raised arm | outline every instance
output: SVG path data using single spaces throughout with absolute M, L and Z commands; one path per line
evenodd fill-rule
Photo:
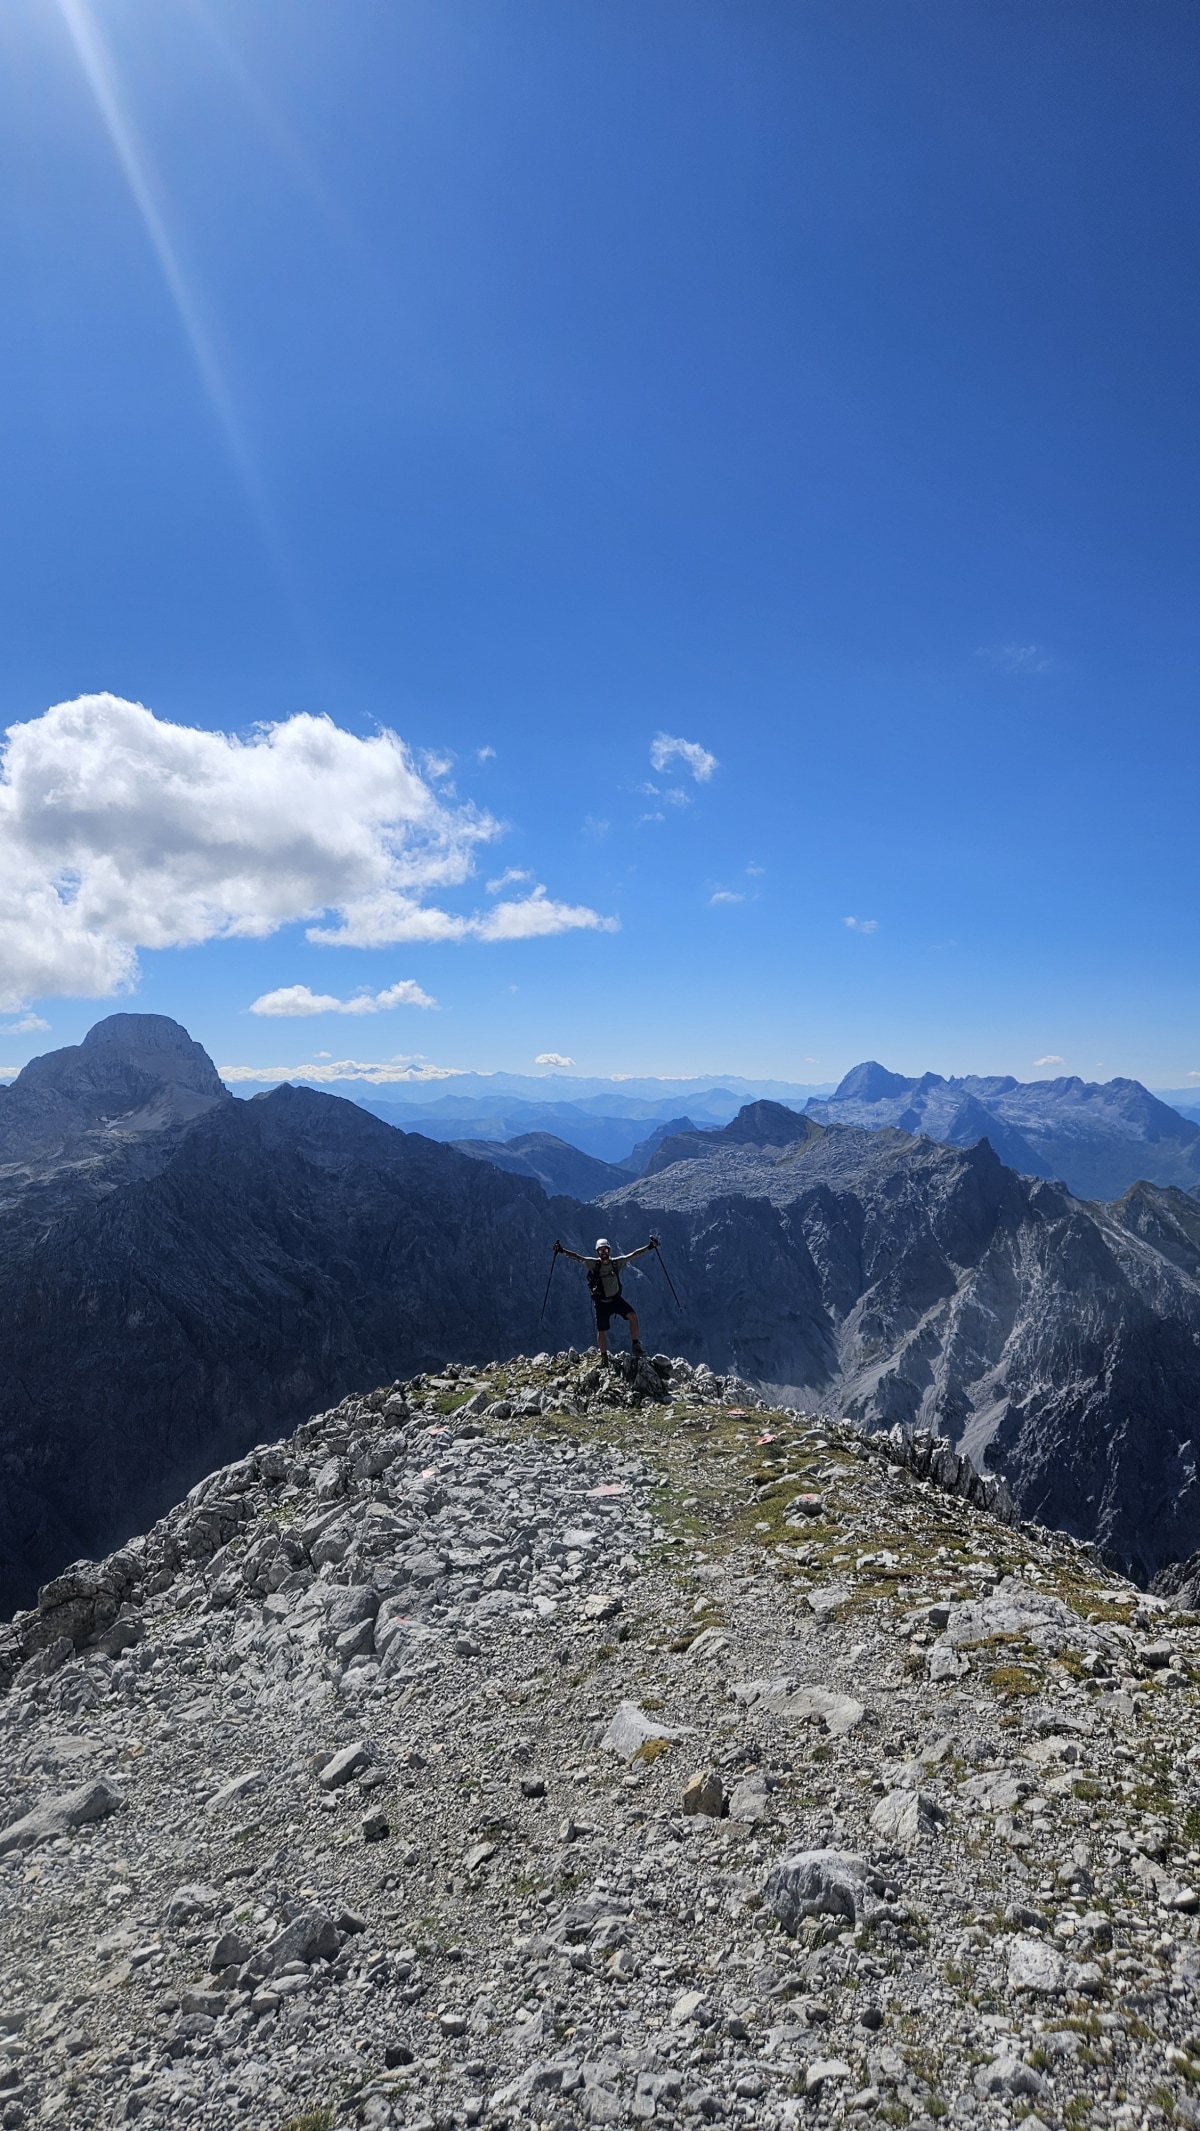
M 554 1247 L 555 1255 L 565 1255 L 577 1262 L 586 1263 L 587 1261 L 584 1255 L 576 1252 L 556 1241 Z
M 654 1250 L 658 1248 L 658 1237 L 652 1234 L 648 1242 L 628 1255 L 630 1260 Z

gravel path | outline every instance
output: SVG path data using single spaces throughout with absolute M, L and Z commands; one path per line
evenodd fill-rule
M 890 1445 L 759 1404 L 746 1386 L 666 1361 L 607 1370 L 568 1354 L 428 1377 L 352 1400 L 204 1482 L 172 1516 L 107 1562 L 69 1570 L 0 1639 L 6 1694 L 0 1743 L 0 2124 L 295 2127 L 627 2124 L 1007 2123 L 1032 2111 L 1044 2125 L 1200 2123 L 1200 1945 L 1197 1624 L 1106 1573 L 1089 1549 L 981 1510 L 945 1458 L 922 1480 Z

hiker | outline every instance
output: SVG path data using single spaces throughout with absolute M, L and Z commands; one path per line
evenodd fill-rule
M 594 1257 L 578 1253 L 555 1241 L 555 1255 L 562 1254 L 584 1265 L 595 1310 L 598 1344 L 601 1357 L 606 1359 L 608 1351 L 608 1329 L 614 1315 L 624 1318 L 629 1324 L 633 1355 L 640 1356 L 644 1354 L 636 1311 L 622 1294 L 620 1273 L 632 1260 L 657 1248 L 658 1238 L 652 1234 L 647 1244 L 630 1253 L 614 1256 L 609 1241 L 603 1238 L 597 1240 Z

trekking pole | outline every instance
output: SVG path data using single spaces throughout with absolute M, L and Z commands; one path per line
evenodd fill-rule
M 661 1250 L 657 1236 L 652 1236 L 651 1241 L 677 1308 L 681 1311 L 681 1304 L 662 1257 Z
M 561 1253 L 563 1248 L 560 1242 L 556 1241 L 554 1246 L 550 1271 L 547 1281 L 539 1321 L 539 1327 L 543 1320 L 548 1300 L 553 1274 L 558 1257 Z

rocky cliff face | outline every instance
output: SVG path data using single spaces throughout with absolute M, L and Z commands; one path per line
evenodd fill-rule
M 624 1183 L 627 1175 L 639 1173 L 630 1163 L 619 1166 L 599 1160 L 550 1133 L 534 1132 L 520 1135 L 503 1142 L 465 1139 L 452 1141 L 455 1150 L 474 1159 L 488 1161 L 503 1171 L 536 1179 L 548 1196 L 569 1196 L 585 1202 Z
M 1012 1173 L 984 1141 L 964 1151 L 903 1134 L 832 1128 L 783 1147 L 709 1135 L 700 1149 L 602 1200 L 609 1232 L 657 1227 L 684 1309 L 672 1327 L 669 1301 L 648 1274 L 636 1288 L 649 1335 L 769 1384 L 823 1410 L 871 1425 L 927 1426 L 1004 1473 L 1024 1514 L 1103 1543 L 1140 1577 L 1200 1545 L 1200 1499 L 1193 1442 L 1200 1434 L 1200 1223 L 1189 1195 L 1143 1184 L 1109 1209 L 1080 1203 L 1059 1186 Z
M 139 1166 L 130 1177 L 125 1146 L 82 1164 L 92 1186 L 81 1198 L 75 1186 L 74 1151 L 104 1125 L 87 1125 L 67 1146 L 68 1171 L 24 1194 L 39 1218 L 8 1223 L 0 1242 L 0 1600 L 12 1605 L 64 1560 L 112 1545 L 213 1463 L 351 1388 L 435 1362 L 447 1353 L 509 1353 L 588 1333 L 585 1291 L 559 1275 L 541 1328 L 537 1316 L 556 1234 L 578 1243 L 570 1205 L 555 1211 L 538 1185 L 385 1125 L 347 1101 L 286 1087 L 246 1104 L 211 1095 L 205 1115 L 138 1134 Z
M 828 1101 L 810 1100 L 805 1111 L 819 1121 L 876 1129 L 895 1128 L 964 1147 L 986 1136 L 1003 1162 L 1024 1174 L 1064 1180 L 1076 1196 L 1109 1201 L 1142 1179 L 1190 1190 L 1200 1185 L 1200 1128 L 1133 1080 L 1117 1078 L 1106 1084 L 1090 1084 L 1072 1076 L 1024 1084 L 1009 1076 L 971 1076 L 947 1079 L 932 1073 L 908 1079 L 869 1061 L 851 1070 Z
M 206 1053 L 179 1024 L 164 1016 L 117 1014 L 94 1026 L 82 1043 L 33 1059 L 0 1095 L 0 1211 L 23 1228 L 58 1218 L 68 1204 L 84 1202 L 136 1177 L 153 1174 L 197 1117 L 233 1102 Z

